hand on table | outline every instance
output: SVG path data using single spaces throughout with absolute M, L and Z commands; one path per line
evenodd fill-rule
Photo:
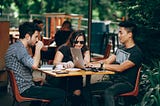
M 99 68 L 101 66 L 99 62 L 91 62 L 84 65 L 87 67 Z
M 74 63 L 71 61 L 66 62 L 62 63 L 63 67 L 66 68 L 73 68 L 74 67 Z

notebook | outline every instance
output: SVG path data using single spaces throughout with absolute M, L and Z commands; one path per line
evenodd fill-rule
M 49 71 L 54 69 L 55 67 L 55 65 L 41 65 L 39 69 L 40 70 L 46 70 L 47 71 L 48 70 Z
M 70 48 L 71 53 L 73 60 L 73 62 L 76 68 L 79 68 L 84 69 L 85 68 L 84 61 L 82 54 L 81 49 L 74 48 Z

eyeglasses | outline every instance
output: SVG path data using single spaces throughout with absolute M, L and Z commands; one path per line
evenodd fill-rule
M 74 41 L 75 44 L 79 44 L 78 43 L 82 44 L 86 43 L 83 41 Z

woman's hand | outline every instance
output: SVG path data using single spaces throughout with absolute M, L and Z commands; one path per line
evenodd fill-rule
M 62 63 L 64 68 L 73 68 L 74 67 L 74 63 L 71 61 L 67 61 L 69 62 Z

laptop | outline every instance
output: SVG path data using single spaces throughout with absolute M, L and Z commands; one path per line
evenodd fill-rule
M 84 69 L 85 68 L 84 61 L 82 54 L 81 49 L 74 48 L 70 48 L 71 53 L 73 61 L 74 64 L 76 68 L 79 68 Z
M 85 67 L 84 60 L 82 54 L 81 49 L 74 48 L 70 48 L 71 53 L 73 60 L 73 62 L 76 68 L 80 68 L 85 70 L 88 71 L 93 71 L 96 72 L 101 71 L 104 69 L 93 67 Z

